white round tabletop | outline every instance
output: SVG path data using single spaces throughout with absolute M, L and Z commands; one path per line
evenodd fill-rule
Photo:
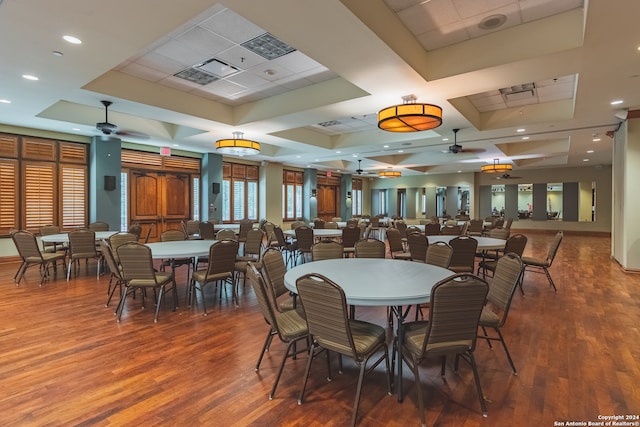
M 294 267 L 286 273 L 284 279 L 286 288 L 297 293 L 296 280 L 305 274 L 314 273 L 320 274 L 332 280 L 343 288 L 348 303 L 352 305 L 371 306 L 394 306 L 411 305 L 428 302 L 430 298 L 431 288 L 440 281 L 454 274 L 449 270 L 436 266 L 423 263 L 391 259 L 367 258 L 346 258 L 310 262 Z
M 478 241 L 478 250 L 492 250 L 503 249 L 507 240 L 485 237 L 472 237 Z M 430 244 L 440 241 L 447 243 L 454 238 L 460 236 L 450 235 L 433 235 L 431 236 L 427 236 Z
M 314 237 L 319 238 L 323 238 L 342 237 L 342 230 L 338 229 L 313 229 Z M 295 237 L 295 230 L 285 230 L 284 233 L 286 235 Z
M 186 258 L 197 257 L 205 257 L 209 255 L 209 250 L 212 244 L 216 243 L 216 240 L 185 240 L 181 241 L 171 241 L 147 243 L 147 245 L 151 250 L 152 254 L 152 258 L 157 259 Z
M 217 231 L 224 229 L 230 229 L 236 231 L 238 231 L 240 227 L 240 223 L 229 223 L 225 224 L 214 224 L 214 230 Z
M 69 237 L 68 233 L 60 233 L 56 234 L 52 234 L 39 237 L 43 242 L 60 243 L 69 243 Z M 109 239 L 110 236 L 119 233 L 116 231 L 96 231 L 95 236 L 97 241 L 104 239 Z

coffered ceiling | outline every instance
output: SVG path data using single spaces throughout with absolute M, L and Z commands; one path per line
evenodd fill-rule
M 108 121 L 135 134 L 120 137 L 126 141 L 198 152 L 213 152 L 216 139 L 227 138 L 237 131 L 262 144 L 262 153 L 245 159 L 354 174 L 360 160 L 363 169 L 370 172 L 392 168 L 406 175 L 478 171 L 481 165 L 498 160 L 517 169 L 611 164 L 612 139 L 605 134 L 618 128 L 617 111 L 640 107 L 640 40 L 634 36 L 640 4 L 632 0 L 620 0 L 613 5 L 603 0 L 330 0 L 252 0 L 163 2 L 148 0 L 99 2 L 95 0 L 47 2 L 7 0 L 0 2 L 0 35 L 5 42 L 0 45 L 0 100 L 11 101 L 0 103 L 0 131 L 16 131 L 23 127 L 89 136 L 100 135 L 94 126 L 105 119 L 101 100 L 113 100 Z M 433 130 L 408 134 L 388 133 L 377 128 L 377 111 L 402 102 L 402 96 L 413 94 L 420 101 L 443 107 L 443 125 Z M 453 129 L 459 129 L 456 142 L 466 149 L 456 155 L 447 150 L 454 140 Z M 76 46 L 61 39 L 68 33 L 83 41 Z M 37 81 L 24 80 L 24 73 L 39 77 Z M 141 132 L 150 138 L 136 138 Z

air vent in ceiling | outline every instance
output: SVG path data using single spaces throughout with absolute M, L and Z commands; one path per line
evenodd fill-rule
M 332 121 L 327 121 L 319 123 L 317 124 L 320 126 L 324 127 L 328 127 L 335 126 L 341 124 L 341 122 L 337 120 L 330 120 Z
M 517 85 L 506 88 L 502 88 L 499 90 L 505 101 L 513 101 L 526 99 L 536 97 L 536 87 L 535 83 L 524 83 L 526 84 Z
M 193 67 L 189 67 L 173 75 L 174 76 L 203 86 L 211 83 L 219 79 L 219 78 L 211 74 L 205 72 Z
M 296 50 L 296 49 L 279 40 L 269 33 L 265 33 L 257 37 L 241 44 L 245 48 L 269 60 L 275 59 L 279 57 L 283 56 Z
M 217 59 L 213 58 L 206 61 L 183 70 L 178 73 L 174 74 L 174 76 L 180 78 L 202 85 L 206 85 L 223 78 L 227 77 L 240 71 L 239 69 L 231 65 L 225 63 Z

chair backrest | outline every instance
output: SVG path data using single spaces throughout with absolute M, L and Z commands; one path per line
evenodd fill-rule
M 504 218 L 498 218 L 494 223 L 494 227 L 497 228 L 503 228 L 504 222 L 505 222 Z
M 99 243 L 100 250 L 102 255 L 106 261 L 107 265 L 113 276 L 120 280 L 124 280 L 121 270 L 118 263 L 115 258 L 116 254 L 114 254 L 112 249 L 107 240 L 103 239 Z
M 507 253 L 497 261 L 494 276 L 486 299 L 494 306 L 499 309 L 500 317 L 499 326 L 503 324 L 506 319 L 514 293 L 521 276 L 523 268 L 523 264 L 519 256 L 514 253 Z
M 455 352 L 473 351 L 475 346 L 479 320 L 485 302 L 489 287 L 486 281 L 474 275 L 464 273 L 451 276 L 439 282 L 432 288 L 430 302 L 429 321 L 421 354 L 429 353 L 444 354 Z
M 330 259 L 338 259 L 343 258 L 344 254 L 344 249 L 343 245 L 334 241 L 322 241 L 314 244 L 311 248 L 312 257 L 313 261 L 316 261 Z
M 95 221 L 97 222 L 90 223 L 88 229 L 94 231 L 109 231 L 109 224 L 105 222 L 99 221 Z
M 216 232 L 215 237 L 216 240 L 226 240 L 224 239 L 231 240 L 235 240 L 236 238 L 236 234 L 234 230 L 230 229 L 223 229 Z
M 282 248 L 286 248 L 287 246 L 287 241 L 285 237 L 284 232 L 281 227 L 276 225 L 274 228 L 273 232 L 276 239 L 278 243 L 278 246 Z
M 136 242 L 138 240 L 135 234 L 129 233 L 117 233 L 110 236 L 108 240 L 109 246 L 113 254 L 114 260 L 115 258 L 116 263 L 119 263 L 119 258 L 117 254 L 117 249 L 121 246 L 126 243 L 132 242 Z
M 325 222 L 323 220 L 319 219 L 315 219 L 313 222 L 315 230 L 316 229 L 324 229 Z
M 40 261 L 43 259 L 36 239 L 35 235 L 27 231 L 18 231 L 11 234 L 11 236 L 22 260 Z
M 299 227 L 306 226 L 308 225 L 305 222 L 301 221 L 296 221 L 292 223 L 291 224 L 291 229 L 294 230 Z
M 260 229 L 250 229 L 246 235 L 246 241 L 244 245 L 244 255 L 250 255 L 259 257 L 262 251 L 262 245 L 264 237 L 264 232 Z
M 331 221 L 327 221 L 329 222 L 325 222 L 324 227 L 326 229 L 337 229 L 339 228 L 337 222 Z
M 266 238 L 268 243 L 272 242 L 272 241 L 276 240 L 274 233 L 275 224 L 269 221 L 266 221 L 261 228 L 265 233 Z
M 289 292 L 284 283 L 284 276 L 286 272 L 286 266 L 282 254 L 277 249 L 268 249 L 263 255 L 262 263 L 263 269 L 264 277 L 274 294 L 275 298 L 277 298 Z
M 149 281 L 153 283 L 157 283 L 153 262 L 151 254 L 151 249 L 147 246 L 141 243 L 135 242 L 129 242 L 122 245 L 116 250 L 118 258 L 122 267 L 122 274 L 127 283 L 132 280 Z
M 349 227 L 357 227 L 359 222 L 358 219 L 354 218 L 352 218 L 346 221 L 346 226 Z
M 209 252 L 207 275 L 210 275 L 229 272 L 228 273 L 233 274 L 237 254 L 239 245 L 237 241 L 233 240 L 219 240 L 211 245 Z
M 461 235 L 461 227 L 458 225 L 445 225 L 441 230 L 440 234 L 445 235 Z
M 547 256 L 547 260 L 550 267 L 557 253 L 560 244 L 563 238 L 563 232 L 559 231 L 561 232 L 556 233 L 552 242 L 549 248 Z
M 361 239 L 361 240 L 364 239 L 364 240 L 368 239 L 370 234 L 371 234 L 372 225 L 371 224 L 367 224 L 364 229 L 365 230 L 360 229 L 362 230 Z
M 422 232 L 420 228 L 415 226 L 408 226 L 405 231 L 405 236 L 403 237 L 407 237 L 409 234 L 413 234 L 417 233 L 418 234 L 422 234 Z
M 514 219 L 512 217 L 508 217 L 510 218 L 507 218 L 504 224 L 503 228 L 508 229 L 510 229 L 512 225 Z
M 142 228 L 140 225 L 136 224 L 132 224 L 129 228 L 127 232 L 132 234 L 136 236 L 136 240 L 139 240 L 141 236 L 142 232 Z
M 509 237 L 506 242 L 504 249 L 504 253 L 514 253 L 520 257 L 522 256 L 527 243 L 527 237 L 522 234 L 516 234 Z
M 401 239 L 402 238 L 406 238 L 407 230 L 407 223 L 401 220 L 397 220 L 396 222 L 395 220 L 395 228 L 399 231 Z
M 361 229 L 356 226 L 346 226 L 342 231 L 342 244 L 344 248 L 354 248 L 356 242 L 360 239 L 361 233 Z
M 481 233 L 483 229 L 484 220 L 476 218 L 469 221 L 469 227 L 467 231 L 471 233 Z
M 200 238 L 207 240 L 214 240 L 215 238 L 214 224 L 208 221 L 203 221 L 198 224 L 198 226 Z
M 95 234 L 94 230 L 77 230 L 69 233 L 69 245 L 71 257 L 97 257 Z
M 488 237 L 501 239 L 505 240 L 509 238 L 510 233 L 510 229 L 500 228 L 494 228 L 489 231 L 488 236 Z
M 183 231 L 177 230 L 165 230 L 160 236 L 160 241 L 164 242 L 167 241 L 179 241 L 186 240 L 186 237 Z
M 263 277 L 253 264 L 250 261 L 247 266 L 247 278 L 252 287 L 262 313 L 266 321 L 272 329 L 274 331 L 282 338 L 278 325 L 276 313 L 274 309 L 275 306 L 264 279 Z
M 355 258 L 386 258 L 386 244 L 380 240 L 374 239 L 367 239 L 356 242 L 355 247 Z
M 333 222 L 341 222 L 342 220 L 342 218 L 340 217 L 334 217 L 330 220 Z
M 399 252 L 403 252 L 404 248 L 403 247 L 401 235 L 399 229 L 395 228 L 389 228 L 386 234 L 389 245 L 389 249 L 391 253 Z
M 422 218 L 419 220 L 419 224 L 421 225 L 425 225 L 432 222 L 431 221 L 431 220 L 426 218 Z
M 299 251 L 304 252 L 310 252 L 314 241 L 313 231 L 310 227 L 302 226 L 295 229 L 296 238 L 298 246 Z
M 429 236 L 432 235 L 439 235 L 441 230 L 440 224 L 431 222 L 431 223 L 425 225 L 425 235 Z
M 459 236 L 450 240 L 449 244 L 453 250 L 449 268 L 459 272 L 474 272 L 474 267 L 475 255 L 478 243 L 478 241 L 472 237 L 466 236 Z
M 371 225 L 373 229 L 375 229 L 379 228 L 379 222 L 380 218 L 377 216 L 370 218 L 370 225 Z
M 200 230 L 199 227 L 200 221 L 198 220 L 187 220 L 186 223 L 186 229 L 188 236 L 192 236 L 196 234 L 199 234 Z
M 444 242 L 436 242 L 429 245 L 427 250 L 426 257 L 426 263 L 448 269 L 450 264 L 453 252 L 453 248 L 448 244 Z
M 240 222 L 238 237 L 239 241 L 245 241 L 247 237 L 247 233 L 253 228 L 253 221 L 248 220 L 244 220 Z
M 331 351 L 350 356 L 357 359 L 357 355 L 349 323 L 346 299 L 344 292 L 340 286 L 323 276 L 316 274 L 308 274 L 299 278 L 296 282 L 298 293 L 303 305 L 310 335 L 312 335 L 319 345 Z
M 409 251 L 411 254 L 411 258 L 413 261 L 426 262 L 426 257 L 429 244 L 428 237 L 420 233 L 412 233 L 407 236 L 407 242 L 409 247 Z

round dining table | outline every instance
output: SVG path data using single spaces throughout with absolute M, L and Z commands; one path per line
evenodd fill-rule
M 342 236 L 342 229 L 313 229 L 314 238 L 318 239 L 327 238 L 336 238 Z M 296 237 L 295 230 L 285 230 L 284 233 L 286 236 Z
M 502 239 L 486 237 L 478 237 L 474 236 L 473 238 L 478 241 L 478 245 L 477 249 L 482 251 L 489 250 L 496 250 L 503 249 L 506 243 L 506 240 Z M 454 235 L 431 235 L 427 237 L 430 244 L 440 241 L 448 243 L 454 238 L 459 237 Z
M 41 241 L 51 243 L 69 243 L 69 233 L 58 233 L 56 234 L 52 234 L 48 235 L 40 236 Z M 116 231 L 96 231 L 95 234 L 96 241 L 100 241 L 100 240 L 104 239 L 108 240 L 110 236 L 119 233 Z
M 285 285 L 292 293 L 297 293 L 296 284 L 297 279 L 307 274 L 313 273 L 322 275 L 336 283 L 343 289 L 348 304 L 364 306 L 388 306 L 396 317 L 397 321 L 397 327 L 398 351 L 402 350 L 403 324 L 411 306 L 429 302 L 432 287 L 440 281 L 455 274 L 451 271 L 431 264 L 391 259 L 369 258 L 342 258 L 309 262 L 297 266 L 286 272 L 284 278 Z M 402 401 L 402 361 L 400 353 L 398 353 L 398 401 Z

